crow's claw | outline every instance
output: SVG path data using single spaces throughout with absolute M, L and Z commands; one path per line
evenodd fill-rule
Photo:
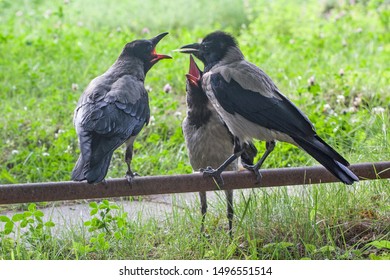
M 204 169 L 200 169 L 200 173 L 201 171 L 203 173 L 203 177 L 212 177 L 216 182 L 219 186 L 223 186 L 224 184 L 224 182 L 221 175 L 222 172 L 218 169 L 214 169 L 210 166 L 208 166 L 208 167 Z
M 211 172 L 209 171 L 214 171 L 214 169 L 210 166 L 205 167 L 207 168 L 200 168 L 199 171 L 203 173 L 206 171 Z
M 132 184 L 132 181 L 135 176 L 140 176 L 139 174 L 135 172 L 127 171 L 125 176 L 127 180 L 130 185 Z
M 262 178 L 262 176 L 257 165 L 253 165 L 243 164 L 243 167 L 248 170 L 253 172 L 255 174 L 256 178 L 256 183 L 259 184 L 261 182 Z

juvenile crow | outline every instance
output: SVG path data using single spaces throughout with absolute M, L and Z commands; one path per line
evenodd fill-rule
M 206 166 L 210 166 L 216 168 L 222 164 L 226 158 L 232 154 L 234 150 L 234 139 L 232 135 L 225 124 L 211 104 L 201 86 L 201 79 L 202 73 L 196 64 L 192 56 L 190 56 L 190 63 L 189 72 L 186 76 L 187 80 L 186 86 L 187 98 L 187 114 L 182 124 L 183 131 L 191 165 L 195 172 Z M 231 235 L 233 218 L 233 190 L 226 190 L 227 210 L 227 216 L 229 223 L 229 232 Z M 201 204 L 202 221 L 201 226 L 201 232 L 204 233 L 204 222 L 207 211 L 207 201 L 206 192 L 199 192 Z M 242 161 L 248 164 L 253 164 L 253 158 L 256 154 L 257 150 L 253 145 L 250 145 L 248 152 L 244 152 L 241 157 Z M 238 170 L 238 164 L 236 160 L 226 168 L 229 170 Z
M 187 53 L 192 53 L 204 63 L 205 67 L 202 79 L 202 87 L 210 101 L 224 121 L 234 136 L 238 139 L 235 153 L 216 169 L 209 167 L 204 171 L 206 175 L 212 176 L 221 183 L 221 172 L 245 150 L 245 144 L 253 139 L 266 140 L 266 151 L 259 161 L 254 165 L 244 166 L 255 173 L 257 180 L 261 181 L 260 167 L 264 161 L 274 148 L 276 140 L 291 143 L 303 149 L 318 161 L 343 183 L 350 184 L 358 180 L 357 176 L 346 167 L 350 164 L 345 159 L 316 134 L 314 127 L 307 117 L 285 96 L 281 92 L 269 77 L 258 67 L 245 60 L 244 56 L 238 47 L 236 40 L 230 35 L 221 31 L 216 31 L 206 36 L 201 43 L 190 44 L 182 47 L 180 52 Z
M 159 60 L 172 57 L 165 55 L 157 54 L 155 48 L 159 41 L 169 33 L 165 32 L 149 40 L 136 40 L 126 44 L 115 63 L 104 73 L 91 81 L 80 98 L 74 114 L 74 123 L 78 136 L 81 153 L 72 172 L 72 180 L 79 181 L 86 180 L 90 183 L 96 183 L 102 181 L 106 176 L 113 152 L 126 141 L 126 147 L 125 161 L 128 167 L 126 177 L 130 183 L 134 175 L 130 167 L 134 139 L 141 130 L 149 121 L 150 113 L 148 98 L 148 94 L 144 87 L 145 75 Z

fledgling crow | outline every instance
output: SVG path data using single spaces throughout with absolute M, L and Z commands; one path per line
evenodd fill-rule
M 90 183 L 101 182 L 106 176 L 113 152 L 126 141 L 125 161 L 128 167 L 126 177 L 130 183 L 135 174 L 130 169 L 130 164 L 132 159 L 133 145 L 135 138 L 144 126 L 148 124 L 150 114 L 148 94 L 144 86 L 144 81 L 146 74 L 160 59 L 172 58 L 166 55 L 157 54 L 155 48 L 158 43 L 169 32 L 165 32 L 149 40 L 136 40 L 126 44 L 115 63 L 104 73 L 91 81 L 80 98 L 74 114 L 74 123 L 78 136 L 81 153 L 72 172 L 72 180 L 79 181 L 86 180 Z
M 190 56 L 190 63 L 189 72 L 186 76 L 187 108 L 187 114 L 182 123 L 182 128 L 189 156 L 190 164 L 195 172 L 206 166 L 210 166 L 216 168 L 222 164 L 234 151 L 234 140 L 233 136 L 208 99 L 201 86 L 201 80 L 202 72 L 196 64 L 192 56 Z M 229 233 L 231 234 L 232 230 L 233 214 L 233 190 L 226 190 L 227 210 L 227 216 L 229 223 Z M 242 161 L 247 164 L 253 164 L 253 159 L 257 152 L 256 148 L 251 143 L 247 152 L 244 152 L 241 156 Z M 204 222 L 207 211 L 207 201 L 206 192 L 199 192 L 201 204 L 202 221 L 201 226 L 201 232 L 204 233 Z M 229 170 L 238 170 L 238 164 L 236 159 L 226 168 Z
M 234 37 L 222 31 L 217 31 L 207 35 L 201 42 L 188 45 L 181 47 L 181 52 L 193 54 L 204 63 L 205 67 L 202 79 L 202 87 L 210 101 L 237 140 L 236 144 L 242 147 L 237 148 L 235 153 L 216 169 L 208 167 L 205 171 L 205 175 L 213 176 L 217 180 L 222 182 L 221 173 L 226 167 L 245 150 L 244 144 L 254 139 L 266 140 L 266 151 L 259 161 L 254 165 L 244 166 L 255 173 L 257 180 L 261 181 L 260 167 L 264 161 L 274 148 L 276 140 L 291 143 L 303 149 L 318 161 L 343 183 L 348 184 L 358 181 L 358 177 L 346 167 L 350 164 L 345 159 L 316 134 L 314 127 L 305 114 L 296 107 L 287 97 L 283 95 L 268 75 L 255 65 L 245 60 L 244 56 L 240 50 Z

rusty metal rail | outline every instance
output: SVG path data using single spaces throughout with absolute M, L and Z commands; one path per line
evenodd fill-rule
M 112 179 L 108 180 L 104 183 L 94 184 L 89 184 L 85 182 L 53 182 L 22 184 L 0 185 L 0 204 L 9 204 L 48 201 L 70 200 L 113 197 L 178 193 L 204 191 L 211 191 L 225 189 L 236 189 L 300 185 L 335 182 L 339 181 L 324 168 L 320 166 L 312 167 L 289 168 L 271 169 L 265 169 L 261 171 L 263 177 L 260 184 L 256 184 L 254 176 L 250 171 L 231 172 L 224 172 L 223 176 L 225 184 L 222 188 L 218 188 L 211 178 L 203 178 L 202 174 L 198 173 L 184 175 L 136 177 L 130 186 L 126 179 Z M 386 162 L 366 163 L 350 165 L 351 170 L 355 172 L 361 180 L 370 180 L 390 178 L 390 161 Z

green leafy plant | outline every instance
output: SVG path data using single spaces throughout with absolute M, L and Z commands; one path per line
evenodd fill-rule
M 11 218 L 4 216 L 0 216 L 0 222 L 4 223 L 4 228 L 1 232 L 2 236 L 9 235 L 16 232 L 19 236 L 21 229 L 27 229 L 22 234 L 26 239 L 31 241 L 35 239 L 39 239 L 41 238 L 46 239 L 51 237 L 51 233 L 50 229 L 56 225 L 50 220 L 44 223 L 43 219 L 44 215 L 42 211 L 37 209 L 36 204 L 32 203 L 28 205 L 28 210 L 21 213 L 14 214 Z
M 84 225 L 92 235 L 89 240 L 89 244 L 83 244 L 79 242 L 73 242 L 73 248 L 77 254 L 85 254 L 94 251 L 107 251 L 111 246 L 110 240 L 114 239 L 117 242 L 127 238 L 131 237 L 131 233 L 129 230 L 129 222 L 126 212 L 120 211 L 120 207 L 115 203 L 103 199 L 100 203 L 94 202 L 89 203 L 91 219 L 84 222 Z
M 4 224 L 4 228 L 0 233 L 0 243 L 3 250 L 6 254 L 10 253 L 14 254 L 14 249 L 20 246 L 25 246 L 28 244 L 34 248 L 42 248 L 48 245 L 53 236 L 51 230 L 55 225 L 53 221 L 43 221 L 44 215 L 42 211 L 37 209 L 36 204 L 32 203 L 28 205 L 27 211 L 15 214 L 10 218 L 4 215 L 0 216 L 0 222 Z
M 90 213 L 91 219 L 83 223 L 88 229 L 89 232 L 99 231 L 103 231 L 107 234 L 112 235 L 119 240 L 122 236 L 128 225 L 127 218 L 127 213 L 124 212 L 120 213 L 120 207 L 116 204 L 107 200 L 104 200 L 100 203 L 94 202 L 90 202 Z
M 369 258 L 373 260 L 390 260 L 390 241 L 388 240 L 376 240 L 367 244 L 367 246 L 372 246 L 379 250 L 381 252 L 371 253 L 369 254 Z

